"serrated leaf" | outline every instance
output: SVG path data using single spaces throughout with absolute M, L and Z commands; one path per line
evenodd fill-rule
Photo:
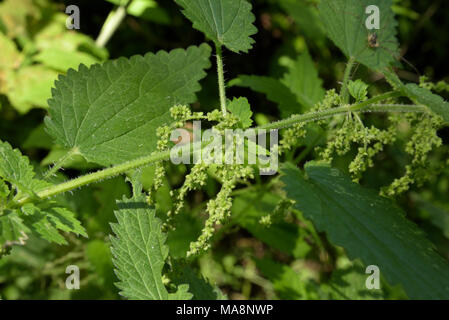
M 442 117 L 443 120 L 447 123 L 449 123 L 449 102 L 445 101 L 442 97 L 438 95 L 433 93 L 429 89 L 420 87 L 414 83 L 404 84 L 394 72 L 387 68 L 382 71 L 394 89 L 400 91 L 409 98 L 417 104 L 421 104 L 426 106 L 436 114 Z
M 426 88 L 422 88 L 417 85 L 413 83 L 409 83 L 402 87 L 403 90 L 406 95 L 418 104 L 421 104 L 426 106 L 436 114 L 442 117 L 445 122 L 449 123 L 449 102 L 446 101 L 440 96 L 431 92 L 431 91 Z
M 248 52 L 255 41 L 250 37 L 257 33 L 257 29 L 253 24 L 255 18 L 251 11 L 252 7 L 250 3 L 246 0 L 176 0 L 174 1 L 184 8 L 183 13 L 187 18 L 193 22 L 193 27 L 202 32 L 208 37 L 216 43 L 226 46 L 228 49 L 237 53 L 244 52 Z
M 169 293 L 168 298 L 170 300 L 191 300 L 193 297 L 193 293 L 192 295 L 189 291 L 189 285 L 185 284 L 182 284 L 177 287 L 177 291 L 174 293 Z
M 30 163 L 28 158 L 22 155 L 18 149 L 13 149 L 9 143 L 0 141 L 0 177 L 2 178 L 16 187 L 20 190 L 28 193 L 32 193 L 35 182 L 34 178 L 35 174 L 33 168 Z
M 115 213 L 118 222 L 110 225 L 116 237 L 111 237 L 113 261 L 116 269 L 116 274 L 120 281 L 116 285 L 121 290 L 120 294 L 130 299 L 144 299 L 156 300 L 179 299 L 188 298 L 188 294 L 185 286 L 178 287 L 178 292 L 174 294 L 169 294 L 166 289 L 162 280 L 162 271 L 169 253 L 168 247 L 165 243 L 166 239 L 166 235 L 162 232 L 162 224 L 155 214 L 155 209 L 150 207 L 146 203 L 144 195 L 136 196 L 130 199 L 125 198 L 117 203 L 118 209 Z
M 99 65 L 95 65 L 88 69 L 81 65 L 78 71 L 69 70 L 66 76 L 61 76 L 53 88 L 53 98 L 49 100 L 50 112 L 45 121 L 48 132 L 55 138 L 57 143 L 69 149 L 76 148 L 89 161 L 104 165 L 116 164 L 149 154 L 156 149 L 155 129 L 170 120 L 169 108 L 178 103 L 190 103 L 196 100 L 195 94 L 200 88 L 198 81 L 206 75 L 204 70 L 210 66 L 209 57 L 212 49 L 204 43 L 199 47 L 190 46 L 187 50 L 177 49 L 170 52 L 161 51 L 156 54 L 149 53 L 144 56 L 135 56 L 130 59 L 122 58 Z
M 239 123 L 241 128 L 245 129 L 250 127 L 252 124 L 252 118 L 251 120 L 252 114 L 251 107 L 247 99 L 245 98 L 234 98 L 228 105 L 227 107 L 230 112 L 240 120 Z
M 394 13 L 391 9 L 392 4 L 392 0 L 378 0 L 374 3 L 370 0 L 322 0 L 318 6 L 321 18 L 324 24 L 327 33 L 329 37 L 344 53 L 348 58 L 350 57 L 372 69 L 379 69 L 388 66 L 396 61 L 394 57 L 398 55 L 398 43 L 396 37 L 396 29 L 397 23 L 394 17 Z M 365 13 L 366 7 L 375 4 L 380 10 L 380 30 L 368 30 L 365 25 L 366 20 L 370 16 Z M 368 41 L 368 36 L 373 33 L 377 33 L 378 39 L 379 47 L 375 48 L 370 47 Z
M 287 57 L 282 58 L 280 62 L 283 66 L 287 67 L 288 71 L 283 77 L 281 81 L 284 85 L 288 87 L 293 94 L 297 97 L 297 101 L 303 106 L 303 110 L 310 110 L 313 106 L 324 98 L 325 92 L 323 85 L 313 61 L 309 53 L 306 51 L 294 60 Z
M 355 81 L 349 81 L 348 86 L 348 90 L 351 95 L 357 102 L 366 100 L 367 99 L 368 91 L 368 85 L 363 82 L 362 80 L 358 79 Z
M 15 211 L 5 211 L 0 217 L 0 249 L 4 247 L 10 247 L 14 245 L 24 244 L 24 242 L 27 238 L 26 234 L 29 230 L 23 223 L 22 219 L 18 215 Z
M 31 230 L 50 242 L 54 242 L 58 244 L 67 244 L 67 242 L 63 236 L 58 231 L 69 232 L 87 237 L 87 233 L 76 218 L 74 213 L 65 208 L 56 206 L 54 203 L 48 203 L 38 206 L 31 204 L 27 204 L 21 208 L 21 209 L 24 214 L 22 217 L 25 225 Z
M 392 285 L 401 284 L 411 299 L 449 299 L 449 265 L 434 249 L 433 245 L 412 222 L 405 218 L 404 213 L 388 199 L 381 197 L 375 192 L 362 187 L 336 169 L 332 169 L 328 165 L 316 163 L 306 165 L 307 178 L 296 168 L 290 165 L 284 167 L 282 180 L 285 184 L 288 197 L 296 201 L 296 208 L 302 211 L 305 217 L 311 220 L 319 230 L 327 233 L 331 242 L 345 248 L 347 253 L 352 259 L 359 258 L 367 265 L 377 265 L 381 273 Z
M 297 101 L 296 96 L 279 80 L 273 78 L 262 76 L 258 76 L 240 75 L 239 77 L 229 82 L 229 86 L 233 86 L 248 87 L 257 92 L 265 94 L 269 100 L 278 104 L 282 115 L 285 117 L 296 113 L 300 113 L 303 108 Z

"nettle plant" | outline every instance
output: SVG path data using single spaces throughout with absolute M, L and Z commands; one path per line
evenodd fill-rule
M 229 231 L 231 213 L 243 226 L 256 217 L 252 232 L 268 234 L 265 242 L 277 249 L 292 248 L 294 257 L 301 255 L 301 249 L 290 243 L 281 243 L 285 238 L 276 227 L 279 223 L 297 226 L 298 220 L 311 231 L 310 220 L 318 232 L 324 232 L 332 244 L 343 248 L 351 259 L 360 259 L 364 265 L 377 265 L 386 284 L 401 285 L 409 298 L 449 298 L 449 265 L 434 249 L 431 243 L 412 221 L 408 220 L 392 198 L 427 179 L 428 154 L 443 144 L 436 131 L 449 123 L 449 104 L 430 90 L 443 87 L 424 81 L 420 85 L 403 83 L 391 67 L 398 64 L 398 43 L 396 37 L 396 24 L 390 0 L 376 0 L 377 11 L 365 12 L 371 1 L 349 0 L 321 0 L 318 6 L 319 16 L 329 37 L 348 58 L 346 70 L 338 88 L 325 91 L 310 56 L 307 52 L 285 63 L 288 71 L 281 80 L 244 74 L 227 85 L 249 87 L 278 102 L 283 119 L 253 128 L 257 130 L 280 130 L 280 142 L 268 152 L 279 152 L 282 174 L 260 179 L 257 164 L 193 164 L 181 187 L 170 191 L 173 208 L 161 213 L 166 206 L 157 196 L 159 188 L 167 186 L 166 179 L 171 150 L 174 144 L 169 137 L 175 128 L 188 128 L 194 120 L 204 121 L 221 133 L 226 129 L 246 129 L 252 126 L 252 112 L 248 100 L 242 97 L 230 99 L 226 96 L 223 57 L 224 47 L 236 54 L 248 53 L 255 41 L 250 37 L 257 32 L 250 4 L 247 0 L 176 0 L 185 16 L 214 44 L 219 90 L 220 107 L 210 113 L 192 112 L 188 105 L 194 103 L 200 84 L 211 64 L 212 49 L 208 44 L 120 59 L 69 71 L 55 82 L 44 126 L 55 142 L 69 150 L 47 173 L 36 174 L 28 159 L 6 142 L 0 143 L 0 255 L 7 255 L 14 246 L 26 245 L 29 235 L 33 234 L 58 244 L 67 243 L 60 231 L 87 237 L 86 231 L 72 212 L 61 203 L 56 196 L 117 175 L 125 175 L 132 185 L 133 196 L 117 200 L 116 221 L 112 223 L 111 249 L 121 295 L 130 299 L 220 299 L 226 296 L 195 271 L 195 261 L 214 246 L 215 235 Z M 174 223 L 176 216 L 185 209 L 185 197 L 191 192 L 203 188 L 211 177 L 222 186 L 209 201 L 200 206 L 202 215 L 206 216 L 202 232 L 182 258 L 172 256 L 165 240 L 177 228 L 190 228 Z M 364 172 L 373 165 L 377 155 L 396 141 L 399 127 L 405 120 L 414 131 L 404 150 L 413 158 L 404 170 L 406 174 L 378 191 L 366 189 L 358 183 Z M 54 183 L 52 177 L 75 155 L 106 168 L 68 181 Z M 368 95 L 368 84 L 351 76 L 357 63 L 385 76 L 392 91 Z M 311 286 L 295 288 L 308 298 L 335 297 L 333 287 L 322 285 L 318 288 Z M 274 270 L 294 284 L 302 281 L 286 266 L 273 266 L 261 260 L 259 268 Z M 333 167 L 334 157 L 348 154 L 355 147 L 356 152 L 348 170 L 350 176 Z M 388 128 L 366 127 L 363 121 L 373 113 L 387 114 Z M 156 166 L 151 190 L 143 190 L 141 168 Z M 287 156 L 311 133 L 314 140 L 298 158 Z M 318 161 L 307 162 L 301 170 L 297 165 L 315 148 Z M 378 29 L 367 29 L 367 19 L 376 19 L 376 13 L 380 22 Z M 192 146 L 189 142 L 181 148 L 190 150 Z M 317 142 L 324 139 L 325 143 L 316 149 Z M 314 230 L 315 241 L 321 241 Z

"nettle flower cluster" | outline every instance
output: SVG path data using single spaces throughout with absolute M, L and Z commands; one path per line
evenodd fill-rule
M 201 234 L 197 241 L 191 243 L 187 256 L 195 255 L 210 248 L 210 240 L 214 234 L 215 228 L 221 225 L 230 215 L 232 204 L 232 200 L 231 196 L 238 183 L 244 183 L 254 178 L 254 167 L 244 164 L 224 164 L 224 160 L 222 164 L 207 164 L 203 162 L 197 163 L 192 166 L 190 173 L 186 175 L 184 183 L 178 190 L 172 190 L 170 193 L 173 198 L 175 205 L 172 211 L 167 212 L 167 219 L 164 226 L 165 231 L 173 229 L 173 217 L 181 212 L 185 204 L 185 198 L 189 192 L 201 189 L 205 185 L 209 173 L 213 172 L 215 178 L 221 182 L 221 188 L 215 199 L 209 200 L 206 207 L 206 212 L 208 216 Z M 170 109 L 171 115 L 174 121 L 171 125 L 160 127 L 157 131 L 158 141 L 157 145 L 158 151 L 167 151 L 174 142 L 169 140 L 173 129 L 188 127 L 188 122 L 194 120 L 205 120 L 209 122 L 216 122 L 214 129 L 224 134 L 225 129 L 231 129 L 236 128 L 239 123 L 240 119 L 231 113 L 224 115 L 219 111 L 215 110 L 205 115 L 201 112 L 193 113 L 188 106 L 180 105 Z M 156 164 L 154 184 L 148 195 L 147 200 L 150 204 L 154 202 L 154 193 L 162 186 L 165 173 L 165 165 L 163 161 Z M 235 148 L 238 142 L 234 141 Z
M 442 141 L 436 132 L 444 125 L 441 117 L 432 113 L 407 112 L 388 115 L 388 124 L 385 129 L 380 129 L 374 126 L 367 127 L 362 120 L 362 116 L 354 112 L 348 111 L 346 115 L 341 117 L 339 122 L 335 123 L 335 119 L 326 121 L 320 120 L 319 123 L 326 126 L 328 140 L 325 146 L 316 148 L 320 159 L 332 164 L 335 155 L 344 156 L 355 148 L 357 153 L 349 165 L 348 170 L 355 182 L 359 182 L 364 172 L 375 165 L 374 159 L 389 145 L 393 145 L 396 141 L 399 128 L 406 126 L 411 132 L 404 151 L 410 156 L 411 163 L 405 166 L 405 172 L 403 176 L 394 180 L 390 185 L 383 188 L 380 193 L 384 196 L 396 196 L 408 190 L 415 183 L 420 185 L 430 178 L 428 167 L 429 154 L 436 148 L 442 146 Z M 368 100 L 368 86 L 360 80 L 349 82 L 348 89 L 356 104 Z M 314 109 L 318 111 L 328 110 L 343 104 L 343 97 L 333 90 L 329 90 L 324 100 L 316 105 Z M 397 99 L 390 99 L 388 105 L 402 107 Z M 434 84 L 426 83 L 422 87 L 434 88 Z M 437 87 L 446 88 L 442 81 Z M 299 135 L 304 137 L 304 132 Z
M 382 129 L 364 124 L 361 113 L 351 111 L 351 106 L 368 100 L 368 86 L 360 80 L 348 82 L 348 92 L 355 103 L 346 105 L 344 97 L 333 89 L 327 91 L 324 99 L 315 105 L 307 121 L 296 122 L 288 128 L 282 130 L 282 138 L 277 145 L 272 146 L 270 152 L 278 152 L 280 156 L 295 149 L 299 141 L 307 136 L 307 123 L 311 121 L 323 127 L 323 131 L 327 133 L 327 141 L 324 146 L 315 147 L 319 159 L 332 164 L 334 157 L 347 155 L 351 150 L 355 150 L 355 155 L 347 168 L 355 182 L 359 182 L 366 170 L 374 166 L 376 157 L 389 145 L 393 145 L 397 141 L 399 129 L 406 125 L 410 132 L 404 151 L 410 156 L 411 161 L 404 169 L 404 175 L 394 180 L 391 184 L 381 189 L 381 195 L 391 197 L 407 191 L 415 183 L 419 185 L 429 179 L 428 168 L 429 153 L 443 144 L 436 132 L 444 124 L 440 117 L 432 113 L 411 111 L 388 115 L 386 128 Z M 164 230 L 173 230 L 173 217 L 183 210 L 188 192 L 199 190 L 205 186 L 208 175 L 212 174 L 221 184 L 221 189 L 214 199 L 209 200 L 206 206 L 207 219 L 201 234 L 197 240 L 191 243 L 187 256 L 196 255 L 211 248 L 211 240 L 217 227 L 223 224 L 230 215 L 232 204 L 232 193 L 239 183 L 245 183 L 254 178 L 254 166 L 242 164 L 206 164 L 202 162 L 193 165 L 182 186 L 178 189 L 170 192 L 175 204 L 173 210 L 168 212 Z M 224 115 L 218 109 L 206 114 L 199 112 L 193 113 L 188 106 L 180 105 L 170 109 L 173 124 L 161 127 L 157 130 L 158 140 L 157 146 L 159 152 L 168 150 L 174 145 L 170 138 L 171 133 L 175 128 L 191 128 L 189 121 L 202 120 L 216 123 L 214 129 L 225 135 L 225 129 L 237 128 L 241 119 L 230 112 Z M 148 203 L 154 203 L 154 192 L 161 188 L 165 173 L 165 163 L 161 161 L 156 164 L 154 185 L 148 194 Z M 268 227 L 272 224 L 273 216 L 284 217 L 291 208 L 292 202 L 287 199 L 283 199 L 273 214 L 262 217 L 260 223 Z M 348 109 L 336 117 L 322 117 L 323 113 L 332 114 L 333 110 Z M 388 105 L 402 107 L 397 98 L 388 98 Z M 290 119 L 304 117 L 300 115 L 293 115 Z M 365 112 L 375 112 L 375 107 Z M 431 85 L 426 83 L 427 88 Z

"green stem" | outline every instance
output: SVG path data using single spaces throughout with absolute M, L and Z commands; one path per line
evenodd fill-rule
M 263 129 L 268 130 L 275 129 L 279 129 L 291 126 L 297 123 L 315 121 L 324 119 L 332 117 L 336 115 L 343 114 L 350 112 L 370 112 L 369 107 L 381 101 L 391 98 L 403 96 L 401 92 L 392 91 L 372 98 L 360 103 L 349 106 L 343 106 L 329 109 L 321 111 L 298 115 L 279 121 L 270 123 L 259 127 L 258 129 Z M 378 106 L 374 109 L 378 110 L 381 109 L 386 112 L 390 110 L 387 108 L 383 108 Z M 414 109 L 413 107 L 409 107 L 410 110 Z M 397 108 L 394 108 L 396 112 Z
M 38 192 L 36 194 L 38 198 L 43 199 L 49 198 L 56 195 L 70 191 L 95 182 L 107 179 L 127 172 L 134 169 L 151 165 L 159 161 L 170 159 L 170 150 L 154 154 L 134 160 L 109 168 L 104 169 L 84 176 L 82 176 L 48 188 Z M 28 195 L 16 201 L 16 205 L 21 206 L 33 200 Z M 193 148 L 195 151 L 195 144 L 190 144 L 183 147 L 183 152 Z
M 351 75 L 352 70 L 355 63 L 355 59 L 352 57 L 351 57 L 348 62 L 345 70 L 342 87 L 341 90 L 341 94 L 343 98 L 343 102 L 347 104 L 349 101 L 348 85 Z
M 71 159 L 74 155 L 79 154 L 79 150 L 76 148 L 74 148 L 70 150 L 52 166 L 52 168 L 45 173 L 43 177 L 44 180 L 46 180 L 52 176 L 62 168 L 67 161 Z
M 110 39 L 126 16 L 127 5 L 125 6 L 123 5 L 118 7 L 116 11 L 111 11 L 104 24 L 96 41 L 96 45 L 99 47 L 104 47 Z
M 222 49 L 221 45 L 217 44 L 216 45 L 216 49 L 217 69 L 218 76 L 219 92 L 221 109 L 224 117 L 227 113 L 226 102 L 225 82 L 224 77 L 224 67 L 223 62 Z
M 313 120 L 319 120 L 341 114 L 345 114 L 349 111 L 354 112 L 427 112 L 427 107 L 419 105 L 376 105 L 377 102 L 390 98 L 402 96 L 400 92 L 390 92 L 351 106 L 345 106 L 322 111 L 295 116 L 288 119 L 261 126 L 254 129 L 281 129 L 302 122 L 307 122 Z M 105 169 L 56 185 L 52 186 L 37 193 L 38 198 L 44 199 L 79 188 L 86 185 L 122 174 L 134 169 L 151 165 L 159 161 L 168 160 L 170 157 L 170 150 L 157 153 Z M 196 152 L 201 150 L 201 141 L 182 146 L 182 153 L 192 149 Z M 30 196 L 25 196 L 16 202 L 16 206 L 21 206 L 33 200 Z

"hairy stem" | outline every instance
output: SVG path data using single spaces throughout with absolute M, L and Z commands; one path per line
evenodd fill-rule
M 87 175 L 83 176 L 77 178 L 48 188 L 36 193 L 37 196 L 41 199 L 48 198 L 95 182 L 110 178 L 125 173 L 130 170 L 149 165 L 159 161 L 168 159 L 170 156 L 170 151 L 167 151 L 141 158 L 131 161 L 109 168 L 104 169 Z M 27 196 L 17 201 L 17 205 L 21 206 L 31 201 L 31 198 Z
M 349 103 L 349 99 L 348 84 L 350 80 L 352 70 L 355 63 L 355 60 L 352 56 L 348 61 L 345 71 L 344 75 L 343 82 L 341 90 L 341 94 L 343 98 L 344 103 Z
M 267 130 L 274 129 L 279 129 L 291 126 L 298 123 L 305 122 L 315 121 L 324 119 L 332 117 L 336 115 L 343 114 L 350 112 L 363 112 L 361 111 L 370 112 L 369 107 L 387 99 L 396 97 L 400 97 L 403 93 L 392 91 L 372 98 L 360 103 L 349 106 L 343 106 L 329 109 L 321 111 L 308 113 L 294 116 L 290 117 L 290 118 L 267 124 L 259 127 L 258 129 L 263 129 Z M 383 108 L 384 113 L 390 110 L 387 108 Z M 378 109 L 382 107 L 377 107 Z
M 376 103 L 387 99 L 401 96 L 400 92 L 390 92 L 351 106 L 343 106 L 322 111 L 293 116 L 291 118 L 272 123 L 255 128 L 268 130 L 273 129 L 279 129 L 291 126 L 298 123 L 319 120 L 342 114 L 349 112 L 428 112 L 427 107 L 420 105 L 405 105 L 389 104 L 381 105 Z M 127 172 L 134 169 L 151 165 L 157 162 L 169 159 L 171 150 L 167 150 L 111 167 L 56 185 L 50 187 L 36 193 L 39 199 L 44 199 L 79 188 L 83 186 L 113 177 Z M 201 151 L 201 141 L 182 146 L 182 152 L 186 152 L 193 149 L 193 153 Z M 25 196 L 16 202 L 16 206 L 21 206 L 33 200 L 30 196 Z
M 96 41 L 96 45 L 99 47 L 104 47 L 110 39 L 117 29 L 125 17 L 126 13 L 127 6 L 128 5 L 124 6 L 123 5 L 118 7 L 116 11 L 111 11 L 104 24 Z
M 46 180 L 52 176 L 56 173 L 64 166 L 66 162 L 70 160 L 74 155 L 79 154 L 79 150 L 76 148 L 74 148 L 70 150 L 61 158 L 44 174 L 43 179 Z
M 221 109 L 224 117 L 227 113 L 226 102 L 225 82 L 224 77 L 224 67 L 223 62 L 222 49 L 221 45 L 217 44 L 216 45 L 216 49 L 217 69 L 218 76 L 219 92 Z

